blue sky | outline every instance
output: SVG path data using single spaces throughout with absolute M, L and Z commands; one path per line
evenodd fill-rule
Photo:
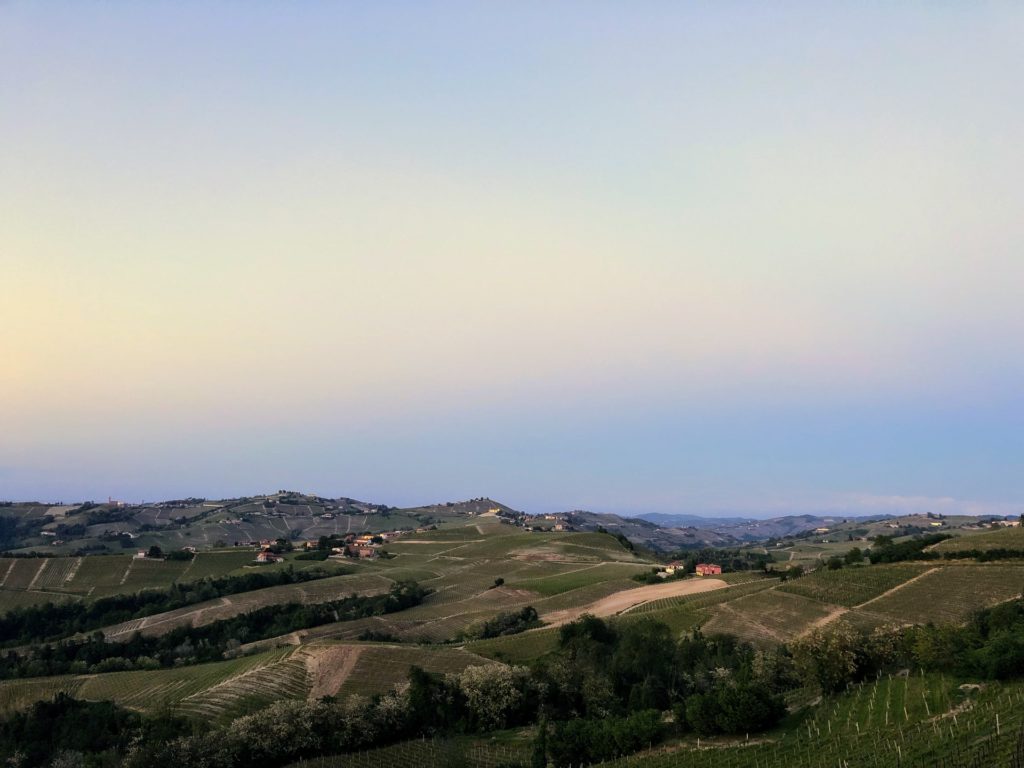
M 619 512 L 1020 511 L 1024 500 L 1022 331 L 1024 114 L 1017 91 L 1024 65 L 1024 11 L 1012 4 L 920 6 L 789 4 L 379 4 L 259 3 L 11 4 L 0 5 L 0 262 L 5 292 L 0 307 L 0 497 L 62 499 L 232 495 L 286 487 L 404 504 L 489 495 L 532 512 L 577 507 Z

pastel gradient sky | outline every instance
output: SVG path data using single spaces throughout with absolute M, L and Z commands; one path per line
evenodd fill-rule
M 622 3 L 5 2 L 0 14 L 0 498 L 61 500 L 234 495 L 286 488 L 405 504 L 489 495 L 533 512 L 578 507 L 618 512 L 1024 511 L 1024 6 L 1014 3 Z

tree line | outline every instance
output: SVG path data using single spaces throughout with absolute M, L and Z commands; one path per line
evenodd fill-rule
M 371 596 L 354 595 L 334 601 L 312 604 L 290 603 L 271 605 L 198 627 L 182 626 L 160 636 L 147 636 L 137 633 L 124 642 L 108 642 L 99 631 L 83 640 L 68 640 L 37 645 L 23 653 L 10 651 L 0 659 L 0 679 L 139 669 L 153 669 L 221 660 L 238 653 L 241 645 L 258 641 L 325 624 L 396 612 L 419 604 L 430 591 L 411 581 L 396 582 L 386 594 Z
M 0 646 L 8 647 L 53 641 L 107 626 L 184 607 L 224 596 L 270 587 L 306 582 L 351 573 L 350 569 L 340 567 L 329 569 L 317 567 L 298 571 L 289 566 L 281 570 L 257 572 L 235 576 L 226 576 L 173 584 L 165 588 L 101 598 L 93 602 L 71 602 L 15 608 L 0 616 Z

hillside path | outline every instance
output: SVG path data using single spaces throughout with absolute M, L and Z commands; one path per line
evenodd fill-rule
M 886 597 L 898 591 L 929 574 L 939 569 L 934 567 L 923 571 L 923 572 L 868 600 L 851 608 L 841 607 L 837 607 L 829 612 L 827 615 L 816 620 L 798 634 L 799 637 L 809 634 L 815 630 L 828 624 L 851 610 L 855 610 L 860 609 L 869 604 Z
M 937 567 L 932 567 L 892 588 L 854 607 L 854 608 L 859 609 L 871 603 L 875 602 L 892 594 L 921 579 L 926 576 L 939 570 Z

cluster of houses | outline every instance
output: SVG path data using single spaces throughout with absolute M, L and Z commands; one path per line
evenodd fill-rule
M 498 509 L 488 510 L 497 515 L 502 523 L 514 525 L 528 532 L 571 531 L 577 530 L 573 526 L 571 516 L 567 514 L 555 514 L 529 515 L 524 513 L 512 512 Z
M 256 557 L 256 562 L 266 564 L 280 562 L 283 558 L 283 557 L 275 553 L 268 547 L 259 551 Z
M 695 575 L 703 577 L 722 574 L 722 566 L 717 564 L 703 563 L 698 563 L 695 567 Z M 685 563 L 681 561 L 672 561 L 662 568 L 661 573 L 665 577 L 685 573 Z
M 328 520 L 334 519 L 337 515 L 352 514 L 370 515 L 388 511 L 388 506 L 343 499 L 335 500 L 283 491 L 275 494 L 255 495 L 244 500 L 249 505 L 254 505 L 256 509 L 248 509 L 246 513 L 266 517 L 283 517 L 296 514 L 296 508 L 305 508 L 311 516 Z
M 357 535 L 349 533 L 345 538 L 345 544 L 341 547 L 333 547 L 332 551 L 339 554 L 346 554 L 347 549 L 349 555 L 364 559 L 377 557 L 381 546 L 399 535 L 399 532 L 383 532 L 385 533 Z
M 398 530 L 384 532 L 360 534 L 350 533 L 341 538 L 339 546 L 331 546 L 332 554 L 342 555 L 364 559 L 378 558 L 382 546 L 407 532 Z M 261 563 L 272 563 L 282 561 L 283 557 L 273 551 L 276 541 L 265 539 L 255 543 L 255 547 L 257 551 L 256 562 Z M 297 542 L 304 550 L 315 550 L 320 545 L 318 541 Z M 428 529 L 417 529 L 422 532 Z

